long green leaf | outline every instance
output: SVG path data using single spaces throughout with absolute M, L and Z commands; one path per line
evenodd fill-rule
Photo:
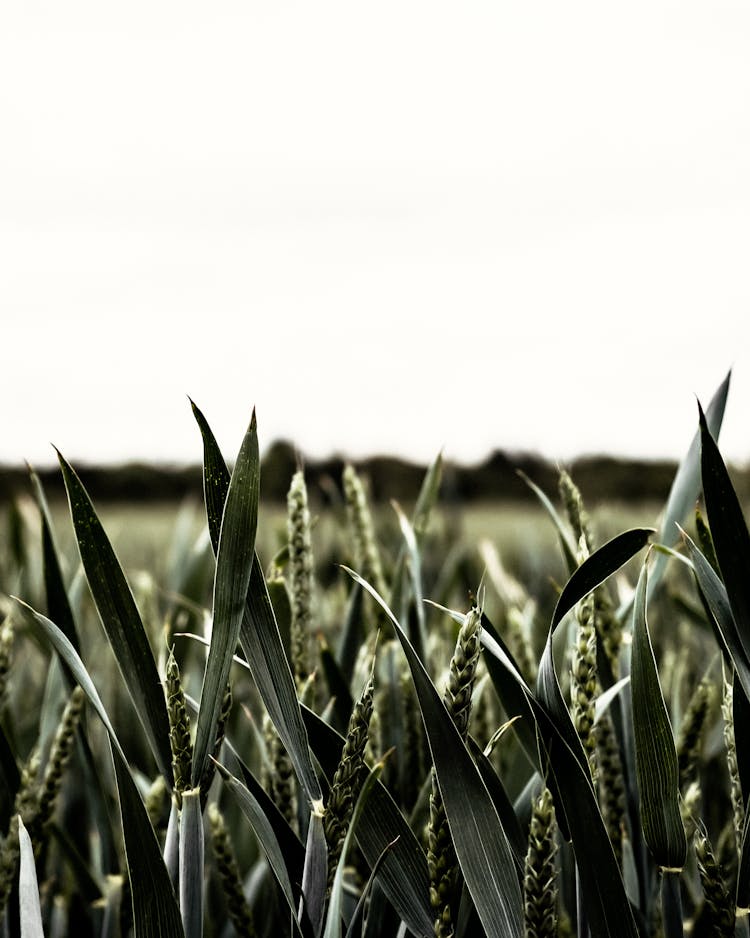
M 513 725 L 513 729 L 531 765 L 538 769 L 539 765 L 538 747 L 535 729 L 535 718 L 528 701 L 529 691 L 512 654 L 496 629 L 484 612 L 482 612 L 482 634 L 490 636 L 501 650 L 505 658 L 504 667 L 495 656 L 485 657 L 485 663 L 498 696 L 509 718 L 520 717 Z
M 696 432 L 689 448 L 679 467 L 672 484 L 657 537 L 661 543 L 670 546 L 676 544 L 679 538 L 678 524 L 682 524 L 694 508 L 700 489 L 700 432 Z M 728 394 L 731 375 L 730 371 L 715 392 L 707 410 L 707 423 L 714 438 L 718 438 L 723 419 Z M 651 597 L 659 585 L 666 569 L 667 557 L 658 554 L 649 576 L 649 589 L 647 600 Z
M 397 843 L 396 839 L 385 847 L 372 868 L 367 882 L 363 888 L 351 919 L 348 926 L 345 938 L 356 938 L 362 935 L 362 922 L 364 915 L 364 911 L 381 866 L 385 859 L 389 851 Z
M 62 576 L 49 507 L 40 479 L 34 470 L 30 468 L 30 476 L 34 490 L 42 522 L 43 569 L 48 617 L 58 625 L 76 650 L 80 649 L 76 626 Z
M 180 907 L 185 938 L 202 938 L 203 930 L 203 886 L 204 864 L 204 834 L 201 807 L 201 794 L 199 789 L 182 792 L 182 808 L 179 827 L 179 883 Z
M 552 790 L 560 821 L 564 820 L 567 834 L 572 841 L 592 935 L 614 938 L 637 938 L 638 933 L 614 852 L 603 822 L 587 765 L 582 765 L 577 738 L 577 749 L 573 750 L 545 708 L 531 693 L 504 650 L 484 629 L 480 640 L 490 656 L 484 658 L 489 664 L 493 657 L 526 696 L 543 752 L 538 761 L 551 768 L 547 783 Z M 496 669 L 488 668 L 494 683 Z
M 630 560 L 646 543 L 653 531 L 649 529 L 633 529 L 616 536 L 590 555 L 573 573 L 560 594 L 553 615 L 545 647 L 540 662 L 537 678 L 536 696 L 547 712 L 570 749 L 576 756 L 589 779 L 586 755 L 571 719 L 555 672 L 552 651 L 553 636 L 556 628 L 575 604 Z M 564 824 L 564 815 L 560 820 Z
M 168 720 L 165 697 L 151 649 L 134 599 L 117 558 L 85 489 L 74 471 L 62 455 L 58 453 L 83 566 L 101 621 L 139 719 L 143 726 L 159 770 L 170 786 L 173 782 Z
M 563 618 L 574 606 L 581 599 L 629 561 L 638 551 L 644 547 L 648 540 L 655 532 L 650 528 L 635 528 L 617 535 L 589 556 L 573 573 L 560 594 L 553 614 L 550 632 L 554 630 Z
M 527 840 L 522 831 L 512 803 L 502 782 L 488 758 L 472 736 L 468 736 L 468 747 L 494 804 L 513 853 L 519 873 L 523 874 L 524 864 L 527 848 Z
M 714 628 L 719 646 L 731 660 L 746 696 L 750 699 L 750 665 L 734 619 L 726 588 L 707 559 L 690 537 L 683 532 L 698 588 L 707 608 L 711 623 Z
M 240 809 L 250 824 L 274 874 L 289 907 L 293 920 L 297 923 L 297 910 L 293 889 L 287 871 L 285 860 L 278 841 L 268 820 L 257 800 L 242 782 L 230 773 L 225 766 L 217 764 L 218 770 L 224 780 L 224 784 L 236 800 Z
M 20 854 L 19 895 L 19 911 L 21 938 L 44 938 L 39 894 L 33 847 L 28 832 L 19 813 L 18 818 L 18 831 Z
M 192 787 L 199 785 L 215 743 L 216 732 L 232 659 L 239 637 L 254 558 L 254 547 L 257 528 L 260 470 L 256 417 L 254 412 L 239 451 L 227 492 L 218 546 L 213 597 L 213 622 L 210 648 L 206 665 L 197 724 L 192 766 Z
M 517 469 L 517 474 L 535 494 L 549 515 L 557 531 L 563 554 L 570 575 L 578 566 L 577 554 L 578 550 L 569 528 L 565 525 L 556 509 L 544 491 L 537 485 L 521 470 Z
M 664 869 L 679 870 L 684 866 L 687 850 L 685 834 L 679 808 L 679 774 L 673 735 L 660 685 L 647 622 L 646 603 L 648 573 L 645 563 L 639 578 L 634 605 L 631 677 L 631 692 L 637 780 L 640 799 L 640 812 L 644 837 L 657 864 Z
M 262 700 L 292 762 L 298 777 L 311 802 L 321 801 L 322 795 L 310 755 L 307 735 L 301 716 L 293 677 L 286 657 L 261 567 L 256 554 L 252 566 L 245 610 L 240 625 L 239 640 Z M 202 412 L 192 403 L 194 414 L 202 435 L 204 450 L 204 491 L 209 531 L 214 550 L 218 551 L 221 520 L 229 486 L 230 476 L 214 436 Z
M 741 507 L 725 465 L 699 405 L 699 415 L 702 446 L 701 461 L 703 488 L 707 515 L 716 554 L 738 634 L 747 658 L 750 658 L 750 547 L 750 538 Z
M 179 908 L 154 832 L 130 771 L 124 754 L 95 686 L 78 654 L 62 631 L 52 622 L 20 600 L 16 599 L 51 643 L 55 650 L 67 664 L 107 730 L 115 771 L 120 804 L 122 826 L 131 890 L 135 938 L 184 938 Z
M 313 809 L 310 814 L 304 864 L 299 916 L 300 921 L 307 921 L 315 938 L 319 938 L 324 924 L 327 884 L 328 862 L 328 849 L 323 824 L 323 809 Z
M 467 885 L 488 938 L 524 935 L 522 898 L 511 849 L 491 797 L 435 687 L 398 621 L 373 587 L 353 571 L 343 568 L 371 594 L 391 620 L 410 667 L 456 852 Z

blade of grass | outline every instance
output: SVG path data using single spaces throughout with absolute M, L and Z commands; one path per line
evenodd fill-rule
M 663 545 L 672 546 L 679 540 L 678 524 L 682 524 L 694 508 L 700 490 L 701 462 L 700 432 L 696 432 L 690 446 L 677 471 L 670 490 L 657 538 Z M 707 411 L 707 423 L 714 438 L 718 438 L 723 419 L 731 376 L 731 370 L 715 392 Z M 649 577 L 648 601 L 659 585 L 666 569 L 667 557 L 659 555 L 655 561 Z
M 302 896 L 300 901 L 299 920 L 309 922 L 313 935 L 317 938 L 321 935 L 324 923 L 327 885 L 328 861 L 328 849 L 323 824 L 323 814 L 322 809 L 311 811 L 308 829 L 302 885 Z
M 19 893 L 19 910 L 21 938 L 44 938 L 39 894 L 33 847 L 28 833 L 20 815 L 18 815 L 18 830 L 20 854 Z
M 679 807 L 679 775 L 673 735 L 660 685 L 647 622 L 646 607 L 648 572 L 644 563 L 638 582 L 634 605 L 631 677 L 631 695 L 635 744 L 636 772 L 640 802 L 640 811 L 644 837 L 654 859 L 661 868 L 669 870 L 681 870 L 685 863 L 687 852 L 687 845 Z
M 576 603 L 618 570 L 646 545 L 647 541 L 655 533 L 653 528 L 635 528 L 617 535 L 589 556 L 573 573 L 560 594 L 553 614 L 550 632 L 554 630 L 566 614 L 574 607 Z
M 42 522 L 43 570 L 48 617 L 55 622 L 68 638 L 75 649 L 79 652 L 80 646 L 75 623 L 62 576 L 48 504 L 40 479 L 34 470 L 29 466 L 30 476 Z
M 716 635 L 719 646 L 732 662 L 746 696 L 750 699 L 750 664 L 737 628 L 725 586 L 709 562 L 691 538 L 683 531 L 683 537 L 687 546 L 697 585 L 708 612 L 710 621 Z
M 236 801 L 242 813 L 250 824 L 252 829 L 287 902 L 293 921 L 298 931 L 297 916 L 297 906 L 292 885 L 289 878 L 283 854 L 269 821 L 258 802 L 243 783 L 238 779 L 224 766 L 217 762 L 217 769 L 221 775 L 225 785 Z
M 354 912 L 348 926 L 345 938 L 357 938 L 358 933 L 361 936 L 364 911 L 380 868 L 389 850 L 396 844 L 397 840 L 394 840 L 384 848 L 373 867 L 355 908 Z
M 421 556 L 416 533 L 400 506 L 393 500 L 392 505 L 397 516 L 405 545 L 416 611 L 417 627 L 410 637 L 415 648 L 421 660 L 424 660 L 427 642 L 422 585 Z
M 505 658 L 504 667 L 494 655 L 484 658 L 491 679 L 502 705 L 509 717 L 521 717 L 513 723 L 513 729 L 531 765 L 536 769 L 540 767 L 534 715 L 528 701 L 529 691 L 512 654 L 487 616 L 482 612 L 482 633 L 492 638 Z
M 494 805 L 479 773 L 462 741 L 459 733 L 411 643 L 385 602 L 375 589 L 355 572 L 344 567 L 351 576 L 373 596 L 391 620 L 410 667 L 457 856 L 468 887 L 488 938 L 523 934 L 522 898 L 511 849 Z
M 298 778 L 311 802 L 320 801 L 322 795 L 310 755 L 306 731 L 300 713 L 294 681 L 283 647 L 262 570 L 256 554 L 252 564 L 245 611 L 241 621 L 239 640 L 261 697 L 272 721 L 293 763 Z M 204 491 L 209 531 L 214 550 L 218 551 L 221 520 L 229 486 L 229 473 L 210 427 L 200 410 L 191 402 L 194 414 L 202 435 L 204 450 Z
M 136 604 L 117 558 L 85 489 L 73 469 L 58 451 L 58 457 L 64 479 L 81 558 L 88 583 L 103 626 L 137 715 L 144 729 L 159 770 L 170 786 L 173 782 L 169 736 L 169 725 L 164 694 L 152 653 Z
M 18 599 L 15 599 L 45 636 L 61 658 L 65 661 L 107 730 L 116 776 L 127 865 L 131 886 L 135 938 L 184 938 L 179 909 L 171 882 L 162 858 L 157 840 L 127 763 L 125 756 L 95 686 L 78 654 L 62 631 L 52 622 Z
M 702 446 L 701 457 L 702 480 L 707 515 L 717 559 L 738 633 L 746 658 L 750 658 L 750 579 L 747 574 L 750 569 L 750 538 L 741 507 L 722 457 L 708 427 L 706 419 L 699 404 L 699 415 Z
M 541 702 L 571 751 L 579 760 L 590 783 L 587 758 L 565 703 L 555 671 L 552 652 L 552 640 L 556 628 L 575 604 L 603 582 L 632 558 L 647 542 L 652 533 L 653 529 L 633 529 L 616 536 L 588 557 L 573 573 L 560 594 L 553 614 L 547 639 L 538 670 L 536 693 L 537 699 Z M 559 819 L 564 828 L 564 817 Z
M 192 763 L 192 786 L 199 786 L 215 743 L 216 733 L 233 654 L 238 642 L 250 579 L 257 525 L 260 476 L 260 464 L 255 411 L 240 448 L 227 492 L 218 545 L 213 597 L 213 624 L 200 701 Z
M 204 864 L 204 835 L 200 793 L 199 789 L 182 792 L 182 808 L 179 827 L 179 885 L 180 907 L 185 938 L 202 938 L 203 930 L 203 886 Z
M 244 784 L 255 801 L 259 810 L 264 814 L 279 845 L 287 870 L 289 881 L 294 884 L 301 883 L 305 857 L 304 847 L 274 802 L 240 756 L 229 737 L 225 737 L 223 745 L 225 751 L 229 753 L 236 763 L 241 773 Z M 192 713 L 197 713 L 198 707 L 197 702 L 187 693 L 184 700 Z M 246 669 L 247 663 L 240 661 Z
M 509 842 L 519 874 L 523 873 L 524 863 L 527 847 L 527 840 L 522 831 L 511 801 L 499 776 L 477 742 L 470 736 L 468 740 L 469 749 L 494 804 Z
M 561 828 L 564 818 L 566 835 L 572 840 L 592 934 L 620 938 L 636 938 L 638 933 L 619 869 L 598 805 L 587 766 L 582 765 L 580 755 L 573 751 L 545 708 L 531 693 L 503 650 L 487 632 L 483 631 L 481 641 L 490 657 L 485 656 L 488 666 L 492 656 L 506 671 L 509 679 L 515 680 L 527 698 L 539 737 L 541 752 L 537 759 L 551 770 L 547 774 L 547 783 L 552 791 Z
M 517 469 L 517 474 L 535 494 L 549 515 L 557 531 L 566 564 L 570 575 L 578 566 L 577 556 L 578 550 L 568 527 L 562 520 L 548 497 L 541 488 L 537 485 L 522 471 Z

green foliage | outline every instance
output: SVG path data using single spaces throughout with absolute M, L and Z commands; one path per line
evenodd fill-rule
M 35 475 L 37 534 L 17 509 L 2 574 L 22 598 L 0 598 L 0 897 L 5 927 L 26 933 L 223 938 L 225 934 L 329 938 L 411 934 L 416 938 L 566 935 L 647 938 L 650 923 L 661 923 L 666 934 L 733 934 L 735 910 L 750 907 L 748 700 L 750 696 L 750 535 L 716 442 L 727 389 L 725 381 L 708 411 L 677 475 L 656 539 L 650 510 L 632 530 L 607 529 L 566 472 L 560 478 L 560 506 L 532 482 L 547 515 L 546 552 L 516 522 L 513 543 L 460 531 L 464 516 L 440 508 L 441 459 L 432 464 L 416 504 L 383 511 L 365 498 L 366 481 L 347 467 L 334 508 L 326 508 L 298 473 L 283 481 L 290 495 L 286 517 L 260 503 L 258 434 L 253 417 L 231 474 L 203 414 L 193 405 L 203 444 L 205 519 L 179 523 L 169 545 L 151 544 L 150 570 L 137 569 L 134 526 L 124 523 L 126 565 L 72 467 L 60 457 L 73 526 L 64 532 Z M 659 543 L 638 578 L 634 558 L 650 539 Z M 677 549 L 678 524 L 696 526 Z M 706 510 L 693 514 L 702 485 Z M 374 668 L 377 628 L 383 626 Z

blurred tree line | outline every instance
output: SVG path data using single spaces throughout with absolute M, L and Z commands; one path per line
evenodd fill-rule
M 514 501 L 534 500 L 533 495 L 517 473 L 519 469 L 549 493 L 557 491 L 558 465 L 534 454 L 512 453 L 497 450 L 480 463 L 466 466 L 448 462 L 443 469 L 442 503 L 501 500 Z M 160 502 L 180 500 L 188 496 L 200 497 L 202 488 L 201 467 L 129 463 L 115 466 L 76 465 L 76 469 L 94 500 L 117 502 Z M 580 457 L 566 465 L 591 504 L 600 501 L 634 502 L 665 498 L 676 470 L 676 462 L 665 460 L 633 460 L 600 455 Z M 309 491 L 321 503 L 336 503 L 341 497 L 340 480 L 346 460 L 338 454 L 323 460 L 305 460 L 289 442 L 277 441 L 270 446 L 263 457 L 261 476 L 261 498 L 273 502 L 285 501 L 291 478 L 299 464 L 303 465 Z M 377 456 L 355 462 L 356 467 L 369 481 L 372 498 L 376 501 L 392 499 L 407 503 L 416 498 L 426 467 L 391 456 Z M 7 503 L 19 495 L 30 493 L 28 474 L 24 467 L 0 467 L 0 500 Z M 64 497 L 62 478 L 56 466 L 38 470 L 49 497 Z M 742 500 L 750 498 L 750 466 L 733 470 L 734 483 Z

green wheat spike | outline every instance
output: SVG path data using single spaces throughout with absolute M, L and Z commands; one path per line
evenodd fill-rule
M 722 712 L 724 723 L 723 737 L 727 754 L 727 760 L 730 782 L 730 788 L 735 837 L 738 857 L 741 853 L 742 841 L 745 819 L 745 810 L 739 771 L 735 738 L 733 707 L 733 684 L 724 677 L 723 684 Z
M 596 773 L 596 734 L 594 728 L 595 704 L 597 689 L 596 638 L 594 622 L 594 594 L 589 594 L 578 604 L 577 617 L 578 621 L 571 665 L 571 682 L 570 689 L 573 721 L 577 732 L 586 752 L 592 776 Z
M 583 537 L 587 547 L 590 551 L 594 549 L 594 542 L 589 515 L 585 509 L 580 491 L 567 471 L 560 469 L 558 482 L 560 494 L 570 523 L 574 533 L 576 542 L 580 542 Z
M 0 628 L 0 702 L 5 697 L 7 681 L 10 668 L 14 637 L 14 627 L 11 615 L 7 615 L 4 619 Z
M 355 561 L 358 567 L 358 571 L 383 598 L 387 595 L 387 588 L 375 535 L 372 517 L 361 479 L 352 465 L 347 464 L 343 473 L 343 484 L 349 530 L 353 543 Z M 378 605 L 375 611 L 375 632 L 379 631 L 380 627 L 388 624 L 387 618 Z
M 694 777 L 701 752 L 703 737 L 709 715 L 715 696 L 713 684 L 703 678 L 698 684 L 690 700 L 682 720 L 676 744 L 680 783 L 680 788 L 684 789 Z
M 622 870 L 623 863 L 623 836 L 626 828 L 627 808 L 627 799 L 623 766 L 614 724 L 610 712 L 608 711 L 603 714 L 596 727 L 597 757 L 599 772 L 599 790 L 603 819 L 619 865 Z
M 373 678 L 370 677 L 352 711 L 341 756 L 333 778 L 323 817 L 323 826 L 328 848 L 328 889 L 332 885 L 355 804 L 366 775 L 365 754 L 373 708 L 374 687 Z
M 238 938 L 255 938 L 256 932 L 251 911 L 245 897 L 236 858 L 224 817 L 216 804 L 212 802 L 208 807 L 208 818 L 211 834 L 212 849 L 230 917 Z
M 268 765 L 264 767 L 263 779 L 266 789 L 279 810 L 293 830 L 297 830 L 297 803 L 294 773 L 292 763 L 274 726 L 269 716 L 264 713 L 263 724 L 263 731 L 268 759 Z
M 735 919 L 734 904 L 730 896 L 706 833 L 699 827 L 694 834 L 694 844 L 700 879 L 704 894 L 707 912 L 706 933 L 715 938 L 733 938 L 735 931 Z
M 555 812 L 551 792 L 545 786 L 533 805 L 529 833 L 528 846 L 524 868 L 524 905 L 526 938 L 556 938 L 558 931 L 558 904 L 557 873 L 555 859 L 557 849 Z
M 302 471 L 297 471 L 293 477 L 287 498 L 287 526 L 289 553 L 289 579 L 292 614 L 291 631 L 291 655 L 294 675 L 299 687 L 309 673 L 309 645 L 313 630 L 313 560 L 310 517 L 305 481 Z
M 174 780 L 174 793 L 178 806 L 181 806 L 181 797 L 183 792 L 191 788 L 192 744 L 190 734 L 190 721 L 186 706 L 179 668 L 174 653 L 174 649 L 170 648 L 166 666 L 165 690 L 170 728 L 170 739 Z
M 434 928 L 435 938 L 448 938 L 454 932 L 452 902 L 458 865 L 442 798 L 433 768 L 432 775 L 432 790 L 430 798 L 430 815 L 427 834 L 428 846 L 427 858 L 430 881 L 430 899 L 434 917 Z M 443 701 L 463 740 L 467 737 L 471 708 L 471 701 L 480 651 L 481 611 L 474 607 L 465 617 L 459 632 L 454 652 L 450 664 L 447 684 Z
M 39 792 L 38 805 L 29 833 L 38 851 L 47 827 L 52 819 L 61 787 L 64 771 L 70 760 L 75 742 L 76 733 L 80 720 L 85 700 L 85 694 L 80 686 L 76 686 L 72 692 L 64 710 L 55 735 Z
M 22 769 L 19 787 L 15 797 L 9 830 L 0 848 L 0 915 L 4 910 L 14 883 L 20 855 L 18 820 L 19 815 L 27 827 L 32 825 L 38 809 L 40 788 L 38 779 L 40 768 L 39 752 L 34 749 Z

